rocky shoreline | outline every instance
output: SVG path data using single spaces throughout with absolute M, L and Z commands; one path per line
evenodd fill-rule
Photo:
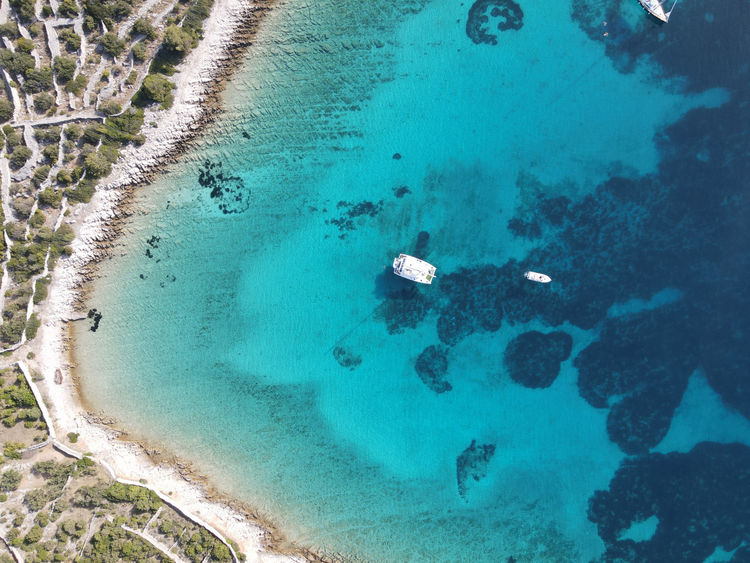
M 76 379 L 69 331 L 71 322 L 85 318 L 85 301 L 88 283 L 97 276 L 97 263 L 116 250 L 123 220 L 133 213 L 129 207 L 135 188 L 150 182 L 191 147 L 200 133 L 222 110 L 221 95 L 227 80 L 241 63 L 263 17 L 272 7 L 273 1 L 217 0 L 204 26 L 204 39 L 177 68 L 174 105 L 166 111 L 146 110 L 145 123 L 155 122 L 158 126 L 144 129 L 145 141 L 142 146 L 125 148 L 110 174 L 98 187 L 90 203 L 74 206 L 68 220 L 75 233 L 72 255 L 58 264 L 52 275 L 48 299 L 40 307 L 42 322 L 37 338 L 19 349 L 16 354 L 20 358 L 33 351 L 35 365 L 44 378 L 39 385 L 50 412 L 50 422 L 61 436 L 72 431 L 79 435 L 79 446 L 109 467 L 121 478 L 145 482 L 164 493 L 188 512 L 192 512 L 236 542 L 249 561 L 267 562 L 340 561 L 339 557 L 321 557 L 308 550 L 289 545 L 272 525 L 250 508 L 213 490 L 204 477 L 195 473 L 190 465 L 154 447 L 125 439 L 127 433 L 114 427 L 107 415 L 91 413 L 82 402 Z M 62 378 L 54 377 L 61 368 Z

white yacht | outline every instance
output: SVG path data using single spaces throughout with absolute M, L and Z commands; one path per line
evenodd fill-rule
M 639 0 L 640 4 L 644 7 L 645 10 L 658 19 L 666 23 L 668 21 L 672 11 L 677 1 L 675 0 L 669 11 L 665 11 L 663 6 L 664 0 Z
M 529 280 L 534 281 L 540 283 L 548 283 L 552 281 L 548 275 L 541 273 L 530 271 L 524 272 L 524 277 Z
M 419 283 L 427 284 L 431 284 L 435 276 L 436 267 L 422 260 L 406 254 L 401 254 L 394 260 L 393 265 L 394 273 L 399 276 Z

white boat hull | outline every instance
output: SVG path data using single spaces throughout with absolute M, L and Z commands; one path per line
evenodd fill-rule
M 639 0 L 640 4 L 644 7 L 645 10 L 658 19 L 666 23 L 668 20 L 671 12 L 665 12 L 663 7 L 658 0 Z
M 548 283 L 552 281 L 548 275 L 536 272 L 530 271 L 524 272 L 524 277 L 529 280 L 540 283 Z
M 394 260 L 393 265 L 394 273 L 399 276 L 423 284 L 431 284 L 435 276 L 436 267 L 422 260 L 406 254 L 401 254 Z

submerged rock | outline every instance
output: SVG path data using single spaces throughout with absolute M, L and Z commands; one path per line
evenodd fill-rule
M 572 349 L 572 337 L 565 332 L 557 331 L 546 334 L 536 331 L 530 331 L 522 334 L 512 340 L 507 346 L 504 356 L 504 363 L 514 381 L 529 388 L 545 388 L 551 385 L 559 374 L 560 363 L 568 358 Z
M 102 313 L 98 312 L 97 309 L 93 308 L 88 311 L 87 318 L 88 318 L 93 320 L 92 324 L 89 330 L 95 332 L 98 330 L 100 322 L 103 317 Z
M 336 346 L 333 350 L 333 355 L 337 362 L 343 367 L 353 370 L 362 363 L 362 359 L 360 355 L 355 354 L 351 351 L 341 346 Z
M 447 355 L 447 348 L 439 345 L 430 345 L 419 356 L 415 365 L 415 369 L 421 381 L 433 391 L 438 394 L 452 390 L 451 384 L 444 379 L 447 373 L 448 366 Z
M 467 487 L 471 484 L 471 480 L 478 482 L 486 476 L 489 463 L 494 454 L 496 446 L 493 444 L 485 444 L 477 446 L 476 440 L 472 440 L 471 445 L 460 454 L 457 459 L 457 482 L 459 495 L 466 500 Z

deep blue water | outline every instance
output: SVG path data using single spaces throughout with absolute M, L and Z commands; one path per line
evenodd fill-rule
M 296 544 L 367 561 L 744 561 L 750 554 L 750 375 L 748 159 L 748 1 L 680 2 L 668 26 L 652 21 L 634 1 L 470 2 L 303 2 L 284 0 L 267 16 L 243 67 L 225 92 L 226 112 L 172 171 L 136 195 L 144 214 L 132 218 L 123 239 L 128 252 L 104 263 L 89 302 L 104 314 L 97 332 L 78 326 L 76 348 L 86 400 L 118 418 L 124 427 L 193 461 L 221 488 L 265 513 Z M 391 275 L 390 264 L 399 251 L 417 254 L 438 266 L 438 278 L 432 286 L 415 286 Z M 529 268 L 550 274 L 551 285 L 533 284 L 521 275 Z

